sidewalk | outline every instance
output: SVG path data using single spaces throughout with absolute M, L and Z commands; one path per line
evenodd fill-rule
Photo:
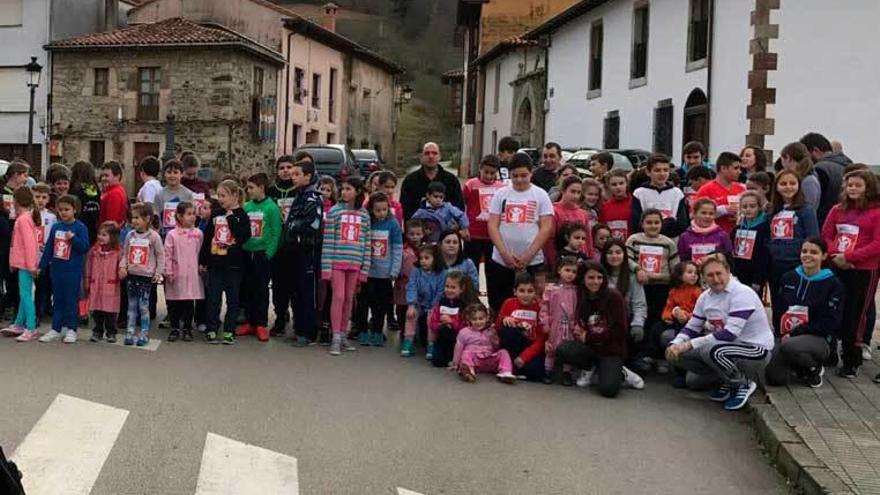
M 854 380 L 839 378 L 835 369 L 826 369 L 824 386 L 815 390 L 794 382 L 790 387 L 769 387 L 764 397 L 756 396 L 752 409 L 756 432 L 771 458 L 792 483 L 807 494 L 832 493 L 880 494 L 880 386 L 870 381 L 880 370 L 877 359 L 880 355 L 880 350 L 874 348 L 875 361 L 865 363 Z

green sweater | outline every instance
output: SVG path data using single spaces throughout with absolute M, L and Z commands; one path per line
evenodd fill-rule
M 265 251 L 267 258 L 272 258 L 278 249 L 281 231 L 281 224 L 280 211 L 274 201 L 267 197 L 258 202 L 252 200 L 245 203 L 243 207 L 250 220 L 252 237 L 242 246 L 248 252 Z

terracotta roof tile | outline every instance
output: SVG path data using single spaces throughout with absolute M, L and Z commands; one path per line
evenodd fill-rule
M 242 41 L 244 38 L 230 31 L 218 28 L 205 26 L 180 18 L 171 18 L 154 23 L 144 24 L 135 24 L 124 28 L 109 32 L 87 34 L 53 42 L 50 47 L 89 47 L 163 45 L 231 43 Z

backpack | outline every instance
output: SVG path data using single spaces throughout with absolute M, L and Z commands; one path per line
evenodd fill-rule
M 15 463 L 7 459 L 1 447 L 0 448 L 0 493 L 7 495 L 25 495 L 24 489 L 21 482 L 22 474 Z

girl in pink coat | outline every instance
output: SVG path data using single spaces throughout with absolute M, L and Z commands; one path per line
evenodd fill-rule
M 31 341 L 37 337 L 37 325 L 33 291 L 34 287 L 34 279 L 38 266 L 38 245 L 35 225 L 42 225 L 41 215 L 35 205 L 33 194 L 28 187 L 20 187 L 13 192 L 13 197 L 16 219 L 12 237 L 9 258 L 10 267 L 18 272 L 17 280 L 20 297 L 17 315 L 13 325 L 0 331 L 5 336 L 15 336 L 19 342 Z
M 120 307 L 120 280 L 118 274 L 118 269 L 121 253 L 120 232 L 115 222 L 108 221 L 101 225 L 98 231 L 96 243 L 88 252 L 85 270 L 87 309 L 91 312 L 95 325 L 90 341 L 99 343 L 103 338 L 109 343 L 115 343 L 117 330 L 116 323 L 117 317 Z
M 167 234 L 165 240 L 165 295 L 170 314 L 171 330 L 168 337 L 168 342 L 173 342 L 182 337 L 183 341 L 192 341 L 192 329 L 195 306 L 195 301 L 204 299 L 204 291 L 199 271 L 199 254 L 203 238 L 202 230 L 195 228 L 196 214 L 194 204 L 182 202 L 177 205 L 176 213 L 177 227 Z
M 543 294 L 539 316 L 539 320 L 548 332 L 548 339 L 545 345 L 545 371 L 544 382 L 551 385 L 555 360 L 555 351 L 561 343 L 573 340 L 573 325 L 577 302 L 577 288 L 574 284 L 577 277 L 578 267 L 578 260 L 574 257 L 565 256 L 559 259 L 557 266 L 558 283 L 548 285 Z M 566 381 L 570 381 L 570 373 Z
M 499 349 L 499 338 L 490 320 L 488 310 L 480 303 L 474 303 L 467 307 L 465 315 L 470 325 L 459 331 L 454 349 L 452 365 L 458 372 L 462 380 L 472 383 L 476 381 L 476 373 L 495 373 L 497 378 L 504 383 L 513 384 L 517 381 L 513 371 L 513 364 L 508 352 L 504 349 Z

